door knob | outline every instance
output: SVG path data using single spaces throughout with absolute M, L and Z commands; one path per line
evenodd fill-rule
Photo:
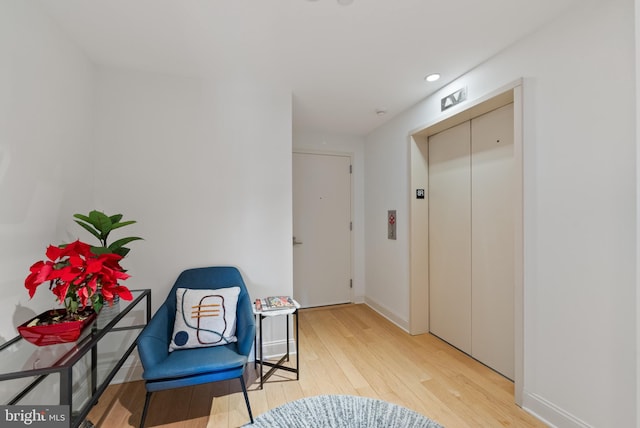
M 302 244 L 302 242 L 296 241 L 296 237 L 294 235 L 293 237 L 293 245 L 298 245 Z

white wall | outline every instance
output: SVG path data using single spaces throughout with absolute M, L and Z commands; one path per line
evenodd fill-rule
M 636 226 L 634 56 L 634 17 L 632 0 L 588 1 L 571 13 L 491 59 L 430 98 L 371 134 L 365 144 L 366 171 L 367 247 L 366 270 L 367 298 L 384 304 L 399 320 L 408 321 L 408 196 L 407 180 L 408 132 L 438 120 L 440 97 L 467 85 L 470 99 L 476 99 L 518 78 L 524 77 L 524 137 L 525 317 L 524 406 L 558 426 L 632 426 L 636 425 L 635 242 Z M 398 241 L 387 241 L 383 231 L 385 210 L 398 207 Z
M 364 156 L 364 137 L 333 134 L 298 130 L 294 129 L 293 136 L 293 150 L 308 151 L 314 153 L 343 153 L 352 155 L 353 168 L 352 209 L 353 228 L 352 237 L 353 258 L 352 263 L 353 285 L 353 302 L 360 303 L 364 301 L 365 291 L 365 247 L 364 232 L 365 222 L 364 199 L 364 177 L 365 173 Z
M 640 150 L 637 149 L 640 147 L 640 0 L 635 0 L 635 70 L 636 74 L 635 79 L 636 86 L 635 93 L 636 147 L 636 246 L 636 297 L 635 301 L 636 309 L 636 354 L 638 357 L 636 359 L 636 427 L 640 427 L 640 393 L 639 389 L 640 385 L 640 318 L 637 314 L 640 307 L 640 275 L 638 275 L 638 266 L 640 266 L 640 230 L 638 225 L 640 225 L 640 201 L 638 185 L 640 182 L 640 170 L 637 165 L 640 165 Z
M 110 213 L 121 212 L 128 218 L 139 221 L 126 232 L 146 239 L 130 244 L 131 252 L 122 263 L 132 276 L 125 284 L 132 288 L 151 288 L 154 311 L 162 302 L 180 272 L 187 268 L 215 265 L 233 265 L 240 269 L 252 297 L 292 293 L 291 113 L 290 91 L 249 80 L 209 81 L 202 79 L 100 68 L 96 78 L 96 118 L 95 137 L 99 162 L 96 169 L 96 207 Z M 265 331 L 265 340 L 284 339 L 285 330 Z
M 30 302 L 23 282 L 32 263 L 43 258 L 47 244 L 93 238 L 72 221 L 72 213 L 99 209 L 111 214 L 120 212 L 139 223 L 120 233 L 140 235 L 146 240 L 130 244 L 132 251 L 123 263 L 133 277 L 124 284 L 132 288 L 152 288 L 154 311 L 181 270 L 192 267 L 229 264 L 240 268 L 252 296 L 292 293 L 291 204 L 291 91 L 245 75 L 212 80 L 96 68 L 82 54 L 33 3 L 15 0 L 0 3 L 0 224 L 0 286 L 3 292 L 0 315 L 0 336 L 3 342 L 17 334 L 15 327 L 37 313 L 53 305 L 53 294 L 43 287 Z M 278 325 L 268 325 L 264 340 L 284 342 L 284 329 Z
M 408 144 L 410 127 L 408 123 L 422 123 L 423 116 L 409 119 L 414 113 L 408 112 L 388 122 L 365 139 L 365 207 L 366 215 L 365 232 L 367 249 L 365 263 L 366 269 L 365 278 L 367 303 L 404 329 L 408 331 L 409 313 L 409 271 L 408 234 L 409 190 L 408 185 L 409 175 Z M 387 210 L 396 210 L 396 240 L 388 240 L 387 235 Z
M 93 182 L 91 172 L 94 161 L 91 142 L 93 66 L 30 1 L 9 0 L 0 2 L 0 294 L 0 344 L 17 335 L 16 327 L 39 313 L 56 305 L 54 296 L 44 283 L 31 301 L 23 283 L 34 261 L 45 259 L 46 246 L 74 240 L 79 227 L 72 222 L 72 213 L 85 211 L 90 206 Z M 56 380 L 50 377 L 30 396 L 39 403 L 47 403 L 57 389 Z M 0 401 L 7 402 L 23 381 L 0 383 Z M 26 369 L 35 360 L 46 358 L 46 350 L 24 362 Z
M 45 283 L 31 301 L 23 283 L 34 261 L 45 259 L 46 246 L 74 240 L 80 228 L 72 222 L 72 213 L 85 211 L 90 207 L 93 182 L 91 173 L 94 162 L 91 139 L 93 66 L 30 1 L 9 0 L 0 2 L 0 293 L 0 343 L 17 335 L 16 326 L 55 304 L 53 295 Z

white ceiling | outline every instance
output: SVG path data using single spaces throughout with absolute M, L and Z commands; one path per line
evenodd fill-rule
M 98 64 L 159 72 L 203 76 L 237 75 L 261 79 L 291 89 L 294 102 L 294 128 L 342 134 L 366 135 L 376 127 L 503 49 L 576 5 L 581 0 L 355 0 L 351 5 L 343 6 L 331 0 L 38 0 L 63 30 Z M 431 72 L 442 73 L 440 81 L 429 84 L 422 79 Z M 388 110 L 385 116 L 376 115 L 376 109 Z

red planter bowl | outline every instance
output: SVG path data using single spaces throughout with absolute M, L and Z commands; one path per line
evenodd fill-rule
M 32 321 L 30 320 L 21 325 L 17 328 L 19 333 L 24 339 L 37 346 L 43 346 L 71 342 L 76 341 L 84 329 L 92 323 L 97 317 L 97 313 L 94 310 L 86 319 L 79 321 L 68 321 L 55 324 L 45 325 L 38 325 L 30 327 L 26 326 Z M 44 312 L 36 317 L 42 319 L 49 317 L 52 313 L 56 312 L 57 314 L 66 313 L 64 309 L 52 310 Z

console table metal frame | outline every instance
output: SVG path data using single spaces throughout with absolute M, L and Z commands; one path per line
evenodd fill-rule
M 98 319 L 89 327 L 90 333 L 77 341 L 76 346 L 63 355 L 52 366 L 39 369 L 32 369 L 0 374 L 0 381 L 10 380 L 29 377 L 36 377 L 33 381 L 25 387 L 11 400 L 7 404 L 12 405 L 16 404 L 45 379 L 50 374 L 58 373 L 60 380 L 60 404 L 69 406 L 71 414 L 71 427 L 76 428 L 82 423 L 116 374 L 136 346 L 135 340 L 123 354 L 101 384 L 97 385 L 98 342 L 110 332 L 137 329 L 141 330 L 147 324 L 121 327 L 115 327 L 121 319 L 140 303 L 144 299 L 146 299 L 146 324 L 151 319 L 151 289 L 131 290 L 134 295 L 140 293 L 131 302 L 119 300 L 126 303 L 119 313 L 103 327 L 99 329 L 97 328 Z M 77 413 L 73 413 L 73 393 L 72 389 L 73 381 L 72 370 L 74 365 L 89 352 L 91 353 L 91 396 Z M 0 361 L 3 356 L 3 352 L 11 346 L 24 338 L 17 336 L 0 347 Z
M 299 340 L 298 317 L 299 307 L 297 306 L 292 312 L 291 310 L 257 311 L 254 306 L 254 314 L 258 320 L 258 326 L 254 340 L 255 357 L 254 364 L 254 370 L 259 364 L 260 368 L 259 373 L 260 389 L 263 389 L 264 384 L 276 370 L 285 370 L 296 374 L 296 380 L 299 380 Z M 286 353 L 276 362 L 265 361 L 263 354 L 263 319 L 276 316 L 286 316 Z M 296 363 L 295 367 L 286 366 L 282 363 L 289 361 L 290 357 L 289 321 L 292 314 L 294 316 L 296 352 Z M 267 366 L 271 368 L 265 374 L 262 367 Z

